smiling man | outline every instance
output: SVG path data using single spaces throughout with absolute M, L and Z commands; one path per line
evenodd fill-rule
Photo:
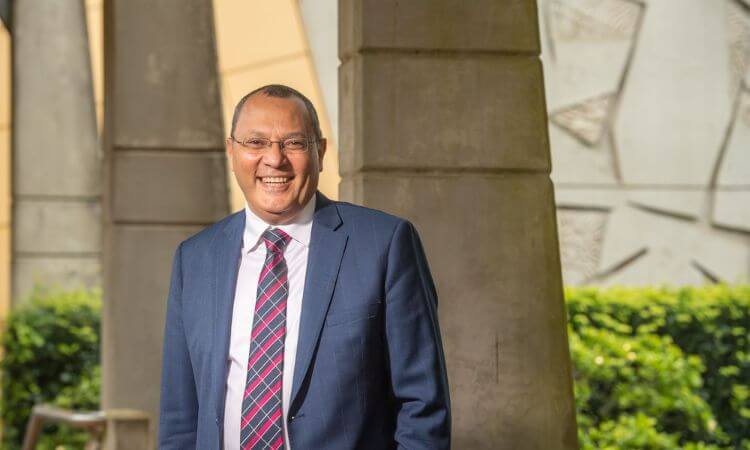
M 329 200 L 316 190 L 326 147 L 314 106 L 305 96 L 287 86 L 269 85 L 247 94 L 236 106 L 226 151 L 234 174 L 246 200 L 246 208 L 213 225 L 180 244 L 175 254 L 164 338 L 159 449 L 379 449 L 450 449 L 450 413 L 448 388 L 437 316 L 437 297 L 417 231 L 409 222 L 379 211 Z
M 286 224 L 293 220 L 311 200 L 315 194 L 326 148 L 326 140 L 322 137 L 316 112 L 309 100 L 295 96 L 289 88 L 270 86 L 249 94 L 238 104 L 233 121 L 232 135 L 227 141 L 227 154 L 237 181 L 246 198 L 249 209 L 263 221 L 273 225 Z M 287 97 L 277 96 L 288 92 Z

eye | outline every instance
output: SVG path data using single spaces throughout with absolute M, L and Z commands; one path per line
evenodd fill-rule
M 257 138 L 251 138 L 242 143 L 246 146 L 254 148 L 262 148 L 266 146 L 267 146 L 266 140 L 265 139 Z
M 306 141 L 302 139 L 299 139 L 295 138 L 293 139 L 289 139 L 284 142 L 284 147 L 287 148 L 291 149 L 296 150 L 304 149 L 306 146 Z

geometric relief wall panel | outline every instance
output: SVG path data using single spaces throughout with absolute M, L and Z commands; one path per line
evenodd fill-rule
M 551 147 L 564 280 L 568 284 L 693 284 L 750 281 L 750 0 L 650 0 L 539 0 Z
M 580 211 L 560 209 L 557 212 L 559 240 L 566 244 L 562 246 L 560 254 L 564 283 L 569 284 L 580 284 L 587 283 L 597 275 L 607 215 L 605 212 L 592 210 L 588 211 Z
M 728 129 L 720 167 L 717 177 L 714 195 L 713 221 L 718 226 L 750 233 L 750 54 L 750 3 L 737 1 L 730 4 L 727 13 L 727 33 L 729 42 L 731 87 L 735 89 L 734 104 L 730 125 Z
M 563 169 L 553 172 L 553 180 L 558 182 L 596 183 L 612 185 L 621 180 L 617 143 L 613 133 L 613 127 L 636 46 L 644 8 L 642 4 L 631 0 L 548 0 L 542 7 L 543 28 L 546 33 L 543 41 L 549 114 L 553 164 Z
M 716 225 L 750 233 L 750 88 L 744 82 L 737 95 L 737 101 L 725 148 L 714 191 L 714 206 L 712 219 Z
M 750 10 L 750 0 L 736 0 L 728 4 L 725 16 L 726 20 L 726 30 L 729 48 L 729 52 L 730 74 L 732 78 L 730 86 L 735 87 L 739 86 L 744 83 L 745 88 L 750 82 L 750 15 L 747 14 Z
M 639 44 L 628 79 L 627 92 L 623 97 L 615 129 L 621 154 L 623 180 L 628 184 L 666 186 L 707 187 L 731 117 L 735 89 L 732 85 L 730 54 L 727 29 L 727 14 L 737 0 L 658 0 L 647 3 Z

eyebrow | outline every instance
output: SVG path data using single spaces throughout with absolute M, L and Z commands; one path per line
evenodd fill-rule
M 307 137 L 306 133 L 299 131 L 294 131 L 283 135 L 283 140 L 295 137 Z M 250 130 L 248 135 L 252 137 L 258 137 L 267 138 L 267 133 L 257 130 Z

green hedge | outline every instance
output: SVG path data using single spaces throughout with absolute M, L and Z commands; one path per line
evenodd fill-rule
M 656 288 L 566 289 L 571 350 L 573 360 L 580 443 L 583 450 L 594 449 L 750 449 L 750 286 L 713 286 L 681 289 Z M 3 340 L 1 416 L 4 430 L 3 449 L 18 450 L 31 406 L 41 401 L 73 409 L 97 409 L 99 394 L 99 350 L 100 296 L 98 292 L 48 293 L 36 292 L 26 306 L 12 311 Z M 68 430 L 50 430 L 39 448 L 54 449 L 53 441 L 69 448 L 82 448 L 83 436 Z
M 2 340 L 3 354 L 0 364 L 2 387 L 0 402 L 0 414 L 3 426 L 2 448 L 9 450 L 19 449 L 32 406 L 37 403 L 49 403 L 65 408 L 84 410 L 98 410 L 100 389 L 99 348 L 100 310 L 100 295 L 99 291 L 57 292 L 47 292 L 37 289 L 26 304 L 12 311 L 8 318 Z M 51 426 L 46 429 L 37 449 L 56 449 L 58 445 L 64 445 L 68 448 L 83 448 L 85 434 L 62 427 Z
M 573 365 L 580 441 L 582 449 L 750 449 L 750 346 L 747 339 L 750 328 L 750 286 L 718 286 L 676 289 L 662 288 L 568 288 L 566 292 L 569 321 L 569 335 Z

